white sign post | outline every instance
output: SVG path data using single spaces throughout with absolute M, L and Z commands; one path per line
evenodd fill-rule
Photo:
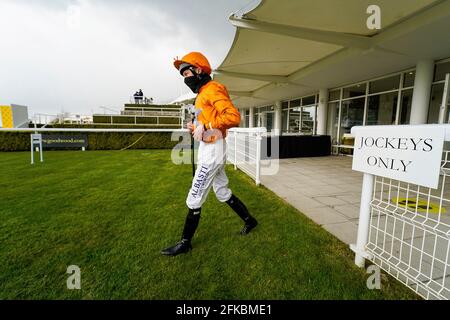
M 360 267 L 364 267 L 366 259 L 370 258 L 365 248 L 368 241 L 371 209 L 370 204 L 373 192 L 375 176 L 380 176 L 436 189 L 438 188 L 442 154 L 445 137 L 445 130 L 444 126 L 414 125 L 410 126 L 369 126 L 352 128 L 352 133 L 355 137 L 353 161 L 352 170 L 364 172 L 357 238 L 357 244 L 349 246 L 355 253 L 355 264 Z
M 435 189 L 438 188 L 440 170 L 444 141 L 445 131 L 443 127 L 425 126 L 375 126 L 371 127 L 358 127 L 353 130 L 355 138 L 354 152 L 352 169 L 358 171 L 384 177 L 415 184 Z
M 37 145 L 39 149 L 40 157 L 40 162 L 43 162 L 43 158 L 42 139 L 42 135 L 40 134 L 31 134 L 31 164 L 34 164 L 34 146 Z

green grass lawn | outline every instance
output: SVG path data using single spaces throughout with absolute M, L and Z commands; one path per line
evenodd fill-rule
M 158 150 L 132 150 L 128 151 L 65 151 L 45 153 L 45 164 L 29 165 L 29 153 L 0 153 L 0 299 L 412 299 L 417 298 L 411 291 L 390 277 L 382 276 L 382 290 L 370 290 L 366 288 L 367 273 L 353 264 L 354 256 L 348 247 L 264 187 L 256 187 L 251 179 L 241 172 L 227 168 L 232 191 L 246 203 L 250 211 L 260 222 L 259 226 L 246 237 L 238 236 L 243 223 L 228 206 L 217 201 L 212 191 L 203 209 L 201 222 L 193 241 L 193 252 L 175 257 L 162 256 L 159 250 L 179 240 L 187 211 L 185 201 L 191 178 L 191 165 L 174 165 L 170 159 L 170 151 Z M 68 265 L 78 265 L 81 269 L 81 290 L 68 290 L 66 285 Z

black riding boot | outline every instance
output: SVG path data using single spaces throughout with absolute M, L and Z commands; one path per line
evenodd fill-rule
M 171 256 L 175 256 L 182 253 L 186 253 L 192 249 L 191 242 L 192 239 L 199 223 L 200 218 L 201 208 L 199 209 L 190 209 L 185 222 L 182 238 L 176 245 L 167 248 L 161 251 L 161 254 Z
M 249 233 L 252 229 L 256 227 L 258 223 L 256 219 L 250 215 L 245 205 L 234 195 L 232 195 L 230 199 L 226 202 L 239 216 L 245 223 L 245 224 L 240 233 L 241 235 L 245 235 Z

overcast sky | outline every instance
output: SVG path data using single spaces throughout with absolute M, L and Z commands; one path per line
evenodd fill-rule
M 0 0 L 0 104 L 20 104 L 29 106 L 30 117 L 35 113 L 55 114 L 62 111 L 85 114 L 102 111 L 102 105 L 119 111 L 137 89 L 142 89 L 146 96 L 153 97 L 156 103 L 166 103 L 189 91 L 172 65 L 173 58 L 191 51 L 202 51 L 209 59 L 214 69 L 223 61 L 233 41 L 235 29 L 227 20 L 231 13 L 253 7 L 259 0 Z

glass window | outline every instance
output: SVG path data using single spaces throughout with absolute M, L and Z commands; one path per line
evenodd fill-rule
M 450 60 L 449 62 L 437 64 L 435 68 L 435 72 L 434 81 L 440 81 L 445 80 L 445 77 L 447 73 L 450 73 Z
M 282 113 L 282 132 L 287 132 L 288 130 L 288 115 L 289 111 L 287 110 L 283 110 Z
M 254 127 L 259 127 L 261 126 L 259 122 L 259 113 L 256 113 L 255 111 L 254 116 Z
M 249 127 L 249 109 L 245 109 L 243 113 L 243 126 L 247 128 Z
M 289 103 L 286 101 L 284 102 L 282 102 L 282 109 L 287 109 L 289 107 Z
M 302 106 L 306 106 L 315 104 L 316 102 L 316 97 L 314 96 L 309 96 L 311 97 L 306 97 L 302 99 Z
M 300 118 L 301 108 L 297 107 L 298 108 L 290 109 L 289 112 L 289 126 L 288 131 L 291 132 L 299 132 L 300 130 Z
M 353 99 L 342 102 L 341 120 L 340 137 L 341 138 L 346 134 L 350 134 L 352 126 L 359 126 L 363 125 L 364 112 L 365 98 L 359 98 L 357 99 Z
M 335 91 L 330 91 L 329 94 L 329 101 L 333 101 L 341 99 L 340 98 L 340 90 L 333 90 Z
M 436 124 L 439 122 L 439 118 L 440 108 L 442 104 L 442 101 L 444 89 L 444 83 L 439 83 L 441 84 L 436 84 L 432 86 L 432 89 L 430 103 L 428 115 L 428 122 L 426 123 L 432 124 Z
M 297 107 L 299 107 L 301 104 L 301 99 L 296 99 L 298 100 L 294 100 L 290 102 L 290 108 Z
M 339 115 L 339 102 L 332 102 L 334 103 L 329 103 L 328 108 L 329 113 L 328 114 L 328 134 L 331 136 L 333 145 L 337 144 L 337 134 Z
M 413 89 L 410 89 L 402 91 L 401 100 L 401 104 L 400 115 L 399 124 L 408 124 L 410 123 L 410 119 L 411 107 L 412 103 Z
M 267 112 L 265 113 L 264 114 L 265 126 L 267 130 L 267 132 L 271 132 L 274 126 L 274 113 L 272 112 Z
M 399 75 L 391 77 L 382 79 L 370 82 L 369 93 L 375 93 L 389 91 L 399 89 L 400 79 L 400 75 Z
M 346 88 L 343 89 L 343 97 L 344 99 L 349 98 L 362 96 L 366 94 L 366 84 L 364 83 L 365 84 L 360 84 Z
M 395 123 L 397 106 L 398 96 L 398 92 L 392 92 L 394 93 L 381 94 L 383 95 L 370 96 L 368 99 L 368 111 L 366 125 L 394 125 Z
M 314 106 L 310 107 L 306 107 L 302 108 L 301 125 L 301 132 L 305 134 L 311 135 L 315 134 L 316 112 L 316 108 L 317 107 Z
M 408 87 L 412 87 L 414 86 L 415 78 L 415 71 L 411 71 L 404 74 L 404 81 L 403 86 L 404 88 Z

